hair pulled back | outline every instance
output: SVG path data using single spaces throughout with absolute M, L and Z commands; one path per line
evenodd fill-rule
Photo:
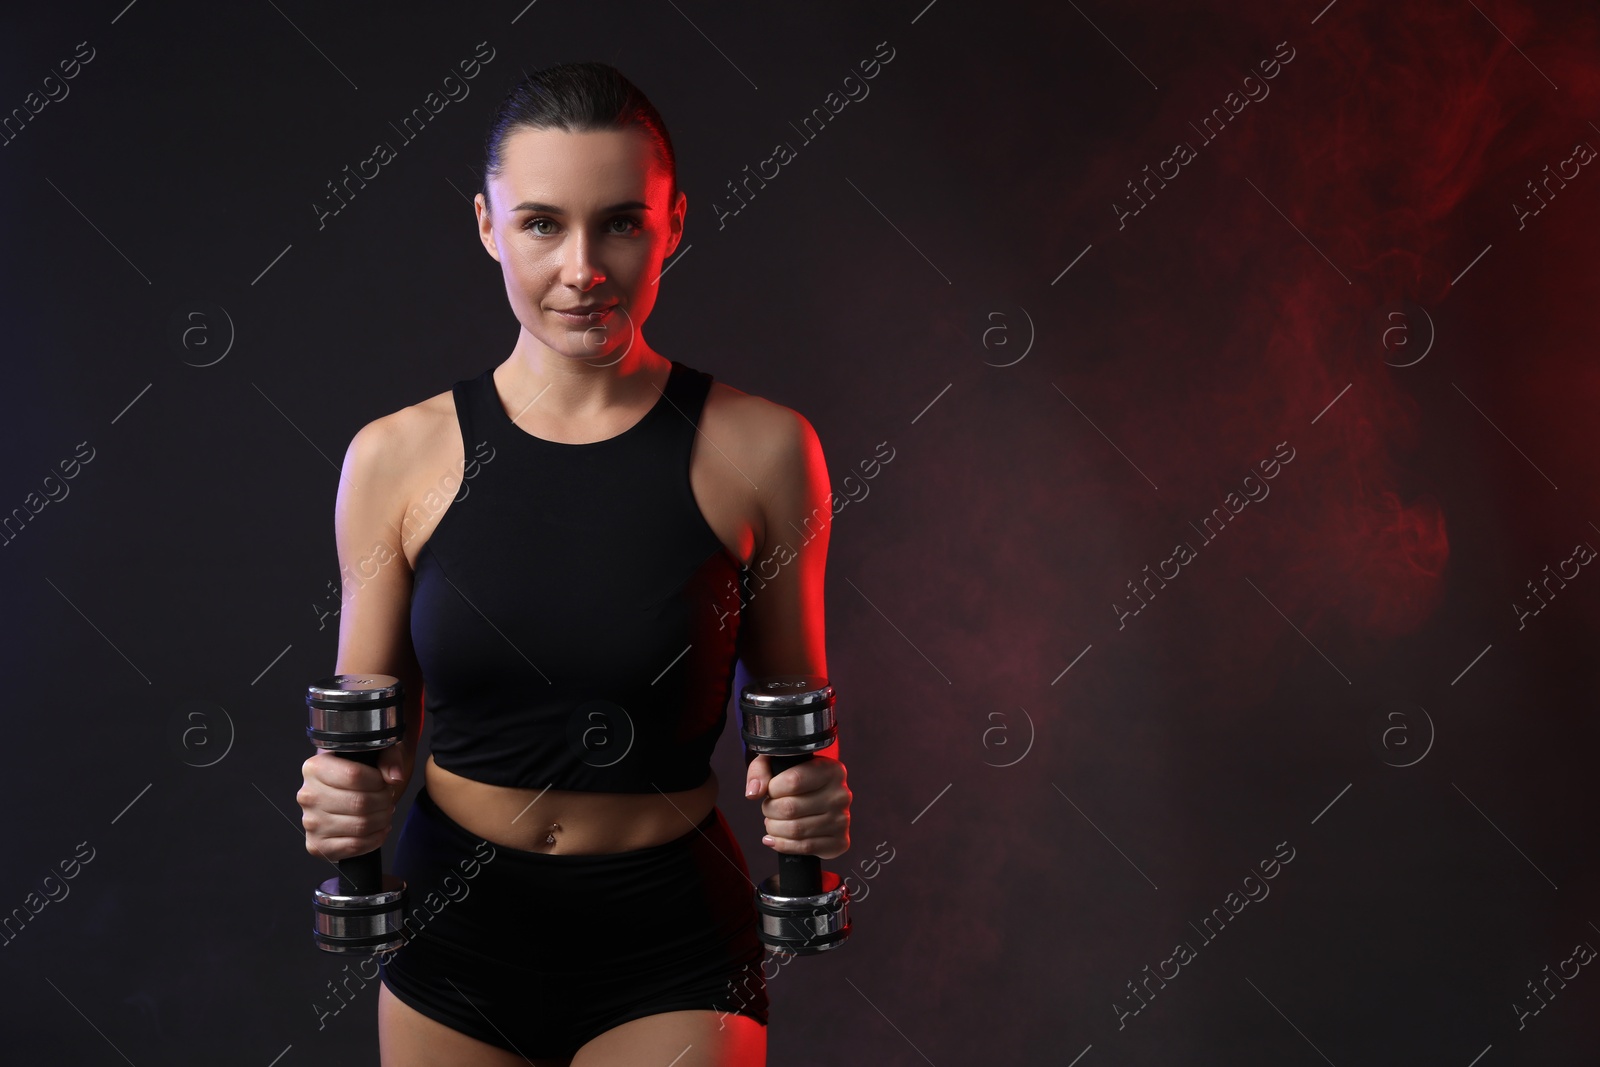
M 553 65 L 526 75 L 505 94 L 490 121 L 486 139 L 481 190 L 487 205 L 489 181 L 501 172 L 506 143 L 512 133 L 521 128 L 552 129 L 577 132 L 638 128 L 646 133 L 669 177 L 669 207 L 677 195 L 675 154 L 662 116 L 639 89 L 610 64 L 592 61 Z

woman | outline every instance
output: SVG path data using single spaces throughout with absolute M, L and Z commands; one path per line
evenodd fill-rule
M 384 1065 L 765 1064 L 767 1004 L 750 871 L 720 809 L 708 758 L 725 724 L 737 657 L 749 677 L 826 673 L 822 596 L 831 496 L 822 450 L 806 418 L 656 353 L 642 336 L 665 260 L 680 244 L 686 207 L 665 126 L 644 95 L 610 66 L 585 62 L 536 71 L 508 92 L 488 130 L 484 187 L 475 199 L 479 239 L 500 268 L 521 332 L 508 359 L 447 391 L 363 426 L 346 453 L 335 517 L 341 564 L 361 581 L 342 608 L 337 673 L 392 673 L 407 683 L 407 737 L 374 768 L 322 752 L 306 761 L 300 795 L 309 852 L 334 861 L 380 847 L 411 774 L 424 705 L 434 724 L 423 783 L 397 842 L 393 871 L 407 881 L 415 920 L 408 943 L 385 960 L 377 1007 Z M 832 859 L 849 849 L 849 790 L 836 747 L 775 777 L 764 755 L 748 761 L 748 795 L 760 800 L 771 848 Z M 738 581 L 742 570 L 763 564 L 758 594 Z

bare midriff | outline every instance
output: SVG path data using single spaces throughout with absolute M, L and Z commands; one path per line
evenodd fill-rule
M 424 767 L 424 785 L 440 809 L 456 823 L 491 843 L 525 851 L 561 854 L 598 854 L 630 851 L 670 841 L 694 830 L 716 805 L 719 785 L 714 771 L 701 786 L 679 792 L 607 793 L 508 787 L 484 783 L 457 775 L 437 765 L 430 754 Z
M 700 786 L 679 792 L 609 793 L 498 786 L 463 777 L 438 766 L 429 755 L 424 767 L 424 785 L 441 810 L 457 823 L 491 843 L 523 851 L 576 854 L 598 854 L 630 851 L 670 841 L 692 831 L 717 804 L 718 784 L 714 771 Z M 742 567 L 750 565 L 756 555 L 759 505 L 747 488 L 750 479 L 727 459 L 723 447 L 700 448 L 699 440 L 720 438 L 736 456 L 749 448 L 741 442 L 766 439 L 778 411 L 715 384 L 706 402 L 691 459 L 690 481 L 694 499 L 707 523 Z M 450 392 L 430 399 L 436 418 L 433 450 L 417 470 L 432 471 L 463 464 L 465 453 Z M 412 571 L 432 526 L 412 538 L 403 548 Z M 419 504 L 429 486 L 419 481 L 408 498 L 408 505 Z M 540 436 L 561 442 L 563 434 L 536 424 Z M 519 423 L 536 423 L 536 411 L 524 414 Z

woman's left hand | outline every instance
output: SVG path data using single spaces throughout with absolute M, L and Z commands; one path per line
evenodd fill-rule
M 768 755 L 762 754 L 755 757 L 747 766 L 747 798 L 754 799 L 764 797 L 762 807 L 767 835 L 762 842 L 782 853 L 812 855 L 824 859 L 832 859 L 846 852 L 850 845 L 849 827 L 850 823 L 849 807 L 852 795 L 846 783 L 846 767 L 840 760 L 827 756 L 817 756 L 773 775 Z

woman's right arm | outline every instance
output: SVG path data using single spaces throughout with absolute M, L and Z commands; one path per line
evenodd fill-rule
M 400 679 L 404 689 L 404 742 L 382 752 L 376 768 L 319 750 L 303 764 L 304 784 L 297 797 L 302 807 L 308 852 L 336 861 L 379 848 L 387 835 L 395 805 L 409 784 L 422 725 L 421 674 L 410 639 L 409 622 L 412 570 L 402 549 L 408 445 L 419 436 L 413 423 L 420 412 L 406 409 L 373 421 L 356 433 L 346 452 L 335 505 L 335 530 L 341 577 L 341 609 L 335 674 L 390 674 Z

